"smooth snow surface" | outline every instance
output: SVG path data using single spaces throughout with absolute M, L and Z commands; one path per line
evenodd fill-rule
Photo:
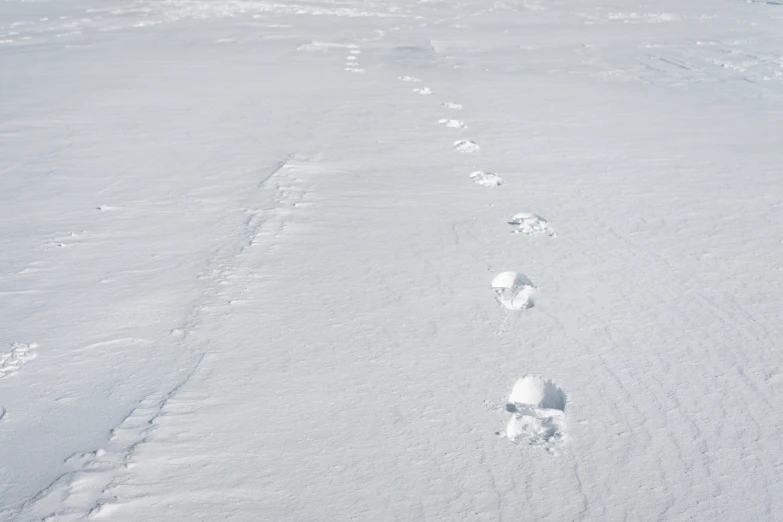
M 783 5 L 746 0 L 468 0 L 457 2 L 398 0 L 175 0 L 5 0 L 0 10 L 0 521 L 104 520 L 113 522 L 418 520 L 595 521 L 650 520 L 779 521 L 783 512 L 783 213 Z

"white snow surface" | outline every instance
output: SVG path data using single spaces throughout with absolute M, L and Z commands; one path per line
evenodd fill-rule
M 5 0 L 0 15 L 0 521 L 344 520 L 780 520 L 783 506 L 783 149 L 783 4 L 737 0 L 428 1 Z M 541 241 L 509 234 L 509 217 L 522 210 L 557 230 L 557 240 Z M 493 171 L 503 175 L 491 191 L 480 186 Z

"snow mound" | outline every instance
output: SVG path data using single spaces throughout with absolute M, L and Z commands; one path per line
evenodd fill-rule
M 421 88 L 417 88 L 413 89 L 413 92 L 416 93 L 423 95 L 430 95 L 434 92 L 429 88 L 428 87 L 425 87 Z
M 505 408 L 512 415 L 505 432 L 506 437 L 516 443 L 526 443 L 530 445 L 545 445 L 551 453 L 555 453 L 555 446 L 566 439 L 566 425 L 564 417 L 564 413 L 567 397 L 564 391 L 551 380 L 535 375 L 526 375 L 516 381 L 509 398 L 509 402 Z
M 453 146 L 453 150 L 460 153 L 473 153 L 477 152 L 480 148 L 476 142 L 469 140 L 457 140 Z
M 473 182 L 481 186 L 488 187 L 496 187 L 502 185 L 503 181 L 501 177 L 495 173 L 482 171 L 476 171 L 472 173 L 471 172 L 470 177 Z
M 515 233 L 523 233 L 530 236 L 534 236 L 547 235 L 551 237 L 555 237 L 556 233 L 547 220 L 540 216 L 532 213 L 517 213 L 510 219 L 509 224 L 516 227 L 513 231 Z
M 462 104 L 455 103 L 451 102 L 446 102 L 442 103 L 443 107 L 454 110 L 460 110 L 463 108 Z
M 405 75 L 407 76 L 402 76 L 398 79 L 404 82 L 417 83 L 418 83 L 422 81 L 421 79 L 415 77 L 409 76 Z
M 518 311 L 530 308 L 534 306 L 534 300 L 535 288 L 532 282 L 527 276 L 511 271 L 499 273 L 492 281 L 491 286 L 496 295 L 497 301 L 505 307 L 510 310 Z

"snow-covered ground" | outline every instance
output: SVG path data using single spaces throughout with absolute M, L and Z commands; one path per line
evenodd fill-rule
M 172 521 L 181 520 L 783 520 L 783 77 L 783 5 L 774 1 L 706 0 L 269 1 L 265 0 L 3 0 L 0 11 L 0 520 Z

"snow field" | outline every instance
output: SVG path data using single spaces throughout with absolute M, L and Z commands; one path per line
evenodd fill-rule
M 69 5 L 69 17 L 0 27 L 2 66 L 18 72 L 0 83 L 1 132 L 13 145 L 0 148 L 4 187 L 5 348 L 0 349 L 0 446 L 0 518 L 12 520 L 428 520 L 774 520 L 782 508 L 781 416 L 774 398 L 782 392 L 780 312 L 780 149 L 778 145 L 780 44 L 773 4 L 592 1 L 564 5 L 541 2 L 395 3 L 212 4 L 191 0 L 174 4 L 118 2 L 109 9 Z M 55 9 L 47 3 L 22 3 L 18 13 Z M 434 126 L 459 109 L 461 127 Z

